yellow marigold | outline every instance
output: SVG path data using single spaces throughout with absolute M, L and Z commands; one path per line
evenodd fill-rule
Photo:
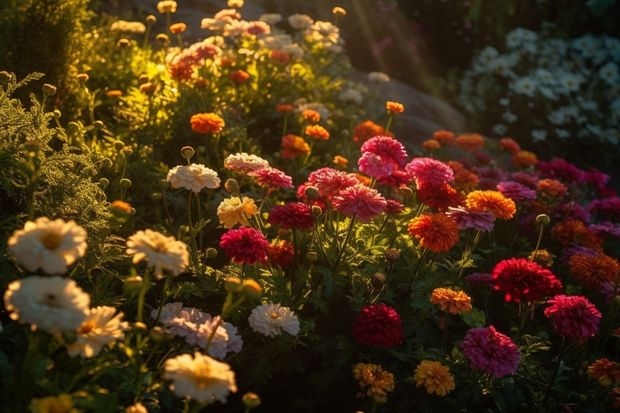
M 532 152 L 524 150 L 520 150 L 514 154 L 512 158 L 512 162 L 514 166 L 521 167 L 526 167 L 534 165 L 538 163 L 537 155 Z
M 159 1 L 157 4 L 157 8 L 158 12 L 162 14 L 171 13 L 175 13 L 177 9 L 177 2 L 172 0 L 162 0 L 164 1 Z
M 398 114 L 403 113 L 405 109 L 403 104 L 393 101 L 387 101 L 386 104 L 386 109 L 389 114 Z
M 231 228 L 237 225 L 248 226 L 250 217 L 258 213 L 258 208 L 253 199 L 246 197 L 231 197 L 223 200 L 219 205 L 217 209 L 217 214 L 221 224 L 226 228 Z
M 365 395 L 371 397 L 376 403 L 385 403 L 387 400 L 387 394 L 393 390 L 395 386 L 393 375 L 389 372 L 385 371 L 380 365 L 361 363 L 357 363 L 353 368 L 353 374 L 356 380 L 357 380 L 362 392 L 360 396 Z
M 597 252 L 596 254 L 578 253 L 571 255 L 568 261 L 569 271 L 570 276 L 576 280 L 587 289 L 595 290 L 599 290 L 604 283 L 609 282 L 613 285 L 619 281 L 620 273 L 620 265 L 617 260 L 601 252 Z
M 537 188 L 537 192 L 542 196 L 550 198 L 560 198 L 567 194 L 568 190 L 564 184 L 557 180 L 553 179 L 546 178 L 538 181 Z
M 306 155 L 310 153 L 310 147 L 306 141 L 302 137 L 292 134 L 287 134 L 282 138 L 281 145 L 281 157 L 285 159 L 293 159 L 299 156 Z
M 79 411 L 74 408 L 73 401 L 70 395 L 66 394 L 61 394 L 57 396 L 51 396 L 32 400 L 30 404 L 30 411 L 33 413 L 76 413 Z
M 212 113 L 200 113 L 193 115 L 190 119 L 191 128 L 193 132 L 204 134 L 215 134 L 221 132 L 225 125 L 224 121 L 219 115 Z
M 311 109 L 304 109 L 301 114 L 304 121 L 308 122 L 317 123 L 320 121 L 321 117 L 320 113 L 318 111 Z
M 459 241 L 459 229 L 457 223 L 447 215 L 440 213 L 433 214 L 425 214 L 412 219 L 409 223 L 407 228 L 409 235 L 420 240 L 420 245 L 434 252 L 443 252 L 447 251 Z
M 486 211 L 491 213 L 498 219 L 511 219 L 516 211 L 516 206 L 515 202 L 498 191 L 492 190 L 476 190 L 468 193 L 465 201 L 467 208 L 476 211 Z
M 448 146 L 455 143 L 456 136 L 453 132 L 446 130 L 438 130 L 432 133 L 432 139 L 437 140 L 440 144 L 444 146 Z
M 483 148 L 485 143 L 482 135 L 475 133 L 468 133 L 457 136 L 455 142 L 458 147 L 465 150 L 471 151 L 475 151 Z
M 349 162 L 347 158 L 340 155 L 336 155 L 333 160 L 333 164 L 338 167 L 343 169 L 347 167 Z
M 425 149 L 431 151 L 441 148 L 441 145 L 439 141 L 433 139 L 429 139 L 422 142 L 421 146 Z
M 448 367 L 436 361 L 424 360 L 416 367 L 413 378 L 416 384 L 416 387 L 420 387 L 424 386 L 428 394 L 436 394 L 440 396 L 444 396 L 451 392 L 455 387 L 454 379 L 450 372 Z
M 472 310 L 471 297 L 462 291 L 458 291 L 448 288 L 437 288 L 432 291 L 430 301 L 431 303 L 438 306 L 440 310 L 452 314 L 460 314 L 468 312 Z
M 551 238 L 563 247 L 567 247 L 571 245 L 586 246 L 589 248 L 597 250 L 602 250 L 603 246 L 603 241 L 599 235 L 598 235 L 584 224 L 581 220 L 573 219 L 568 219 L 558 223 L 551 228 Z
M 179 34 L 185 32 L 187 28 L 187 26 L 186 24 L 182 22 L 178 22 L 178 23 L 171 24 L 169 28 L 170 33 L 175 34 Z
M 306 135 L 316 140 L 329 140 L 330 136 L 329 132 L 323 127 L 319 125 L 313 124 L 315 125 L 309 125 L 305 127 L 305 132 L 304 130 L 305 135 Z

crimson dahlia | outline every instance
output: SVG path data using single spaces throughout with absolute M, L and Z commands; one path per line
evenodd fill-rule
M 524 258 L 511 258 L 498 262 L 492 272 L 492 285 L 494 290 L 505 292 L 504 298 L 506 302 L 537 301 L 554 294 L 559 293 L 562 289 L 562 283 L 552 272 L 536 263 Z
M 395 309 L 383 303 L 379 304 L 373 304 L 363 307 L 354 322 L 353 329 L 353 335 L 356 340 L 363 345 L 388 348 L 399 345 L 403 339 L 403 329 L 400 317 Z

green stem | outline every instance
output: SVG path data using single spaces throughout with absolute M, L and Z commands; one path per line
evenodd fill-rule
M 337 258 L 335 262 L 333 267 L 334 271 L 336 270 L 344 254 L 345 249 L 350 237 L 352 233 L 353 227 L 355 223 L 356 218 L 354 215 L 350 220 L 345 237 L 341 246 L 339 249 Z
M 143 318 L 145 298 L 147 292 L 149 288 L 150 280 L 150 274 L 148 268 L 144 274 L 142 285 L 140 289 L 138 297 L 137 312 L 136 320 L 139 322 L 143 322 Z

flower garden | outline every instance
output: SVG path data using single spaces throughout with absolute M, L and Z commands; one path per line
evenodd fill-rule
M 337 22 L 347 17 L 347 9 L 335 6 L 330 22 L 304 14 L 264 13 L 257 19 L 245 19 L 243 1 L 233 0 L 192 29 L 176 19 L 177 1 L 154 1 L 157 12 L 132 21 L 106 15 L 95 23 L 85 0 L 22 1 L 20 13 L 0 19 L 6 36 L 9 19 L 49 16 L 41 30 L 65 39 L 49 59 L 50 74 L 32 70 L 24 75 L 0 66 L 0 165 L 2 310 L 0 320 L 0 401 L 7 412 L 61 413 L 78 412 L 505 412 L 604 412 L 620 408 L 620 200 L 609 174 L 601 165 L 572 162 L 548 150 L 598 143 L 600 160 L 614 159 L 620 122 L 620 39 L 608 36 L 559 40 L 548 33 L 519 29 L 508 33 L 505 51 L 484 47 L 461 77 L 460 99 L 472 123 L 489 132 L 438 129 L 420 141 L 394 133 L 399 122 L 412 108 L 376 92 L 390 76 L 378 71 L 355 81 Z M 546 104 L 533 107 L 527 103 L 546 99 Z M 72 30 L 60 33 L 70 20 Z

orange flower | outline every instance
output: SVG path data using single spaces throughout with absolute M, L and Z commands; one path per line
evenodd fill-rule
M 348 159 L 340 155 L 336 155 L 333 160 L 333 164 L 338 167 L 344 169 L 348 166 Z
M 126 217 L 132 214 L 134 211 L 130 204 L 124 201 L 120 200 L 115 200 L 110 204 L 110 208 L 113 214 L 120 217 Z
M 170 33 L 174 34 L 178 34 L 182 33 L 186 31 L 187 26 L 185 23 L 181 22 L 177 23 L 175 23 L 170 25 L 169 29 Z
M 284 52 L 280 50 L 272 50 L 270 55 L 271 59 L 275 61 L 276 63 L 285 64 L 289 63 L 291 57 L 289 53 Z
M 438 141 L 441 145 L 446 146 L 448 146 L 455 143 L 456 136 L 453 132 L 446 130 L 438 130 L 434 132 L 433 133 L 432 138 Z
M 317 123 L 320 121 L 321 117 L 319 112 L 315 110 L 311 109 L 304 109 L 301 114 L 304 121 L 308 122 Z
M 231 73 L 230 74 L 230 78 L 237 84 L 242 84 L 246 82 L 250 77 L 249 73 L 243 70 L 237 70 Z
M 353 141 L 360 145 L 369 139 L 375 136 L 380 135 L 384 135 L 385 131 L 383 127 L 375 123 L 370 120 L 367 120 L 362 122 L 355 126 L 353 134 Z
M 471 151 L 475 151 L 481 149 L 484 145 L 484 139 L 481 134 L 473 133 L 468 133 L 466 134 L 462 134 L 457 137 L 455 142 L 458 147 L 465 150 Z
M 568 263 L 570 276 L 575 279 L 586 288 L 592 290 L 599 290 L 603 284 L 607 282 L 614 284 L 619 281 L 620 273 L 620 265 L 617 260 L 601 252 L 599 252 L 594 255 L 586 253 L 577 253 L 570 256 Z
M 587 369 L 588 374 L 594 379 L 598 381 L 601 385 L 606 386 L 616 385 L 620 384 L 620 364 L 603 357 L 598 359 L 591 364 Z
M 285 114 L 292 113 L 294 109 L 294 106 L 291 104 L 281 103 L 276 106 L 276 110 L 277 112 Z
M 416 387 L 421 387 L 423 386 L 428 394 L 432 394 L 434 393 L 440 396 L 444 396 L 451 392 L 455 387 L 454 379 L 450 372 L 448 367 L 436 361 L 424 360 L 416 367 L 413 378 L 416 384 Z
M 308 125 L 305 129 L 304 134 L 314 139 L 319 140 L 329 140 L 330 135 L 328 131 L 323 127 L 319 125 Z
M 500 149 L 509 152 L 510 154 L 515 155 L 521 151 L 520 145 L 514 140 L 514 139 L 506 137 L 500 139 L 499 144 Z
M 587 246 L 588 247 L 595 250 L 602 250 L 603 244 L 603 240 L 595 233 L 586 226 L 582 221 L 575 219 L 567 219 L 553 226 L 551 230 L 552 239 L 557 242 L 563 247 L 567 247 L 571 245 Z
M 468 192 L 476 188 L 479 182 L 479 178 L 477 174 L 468 169 L 459 162 L 457 161 L 447 161 L 446 163 L 450 166 L 453 171 L 454 175 L 454 179 L 453 186 L 465 192 Z
M 293 159 L 299 156 L 306 155 L 310 153 L 310 147 L 306 141 L 302 137 L 292 134 L 288 134 L 282 138 L 281 145 L 281 157 L 285 159 Z
M 384 370 L 380 365 L 375 364 L 357 363 L 353 368 L 353 374 L 359 385 L 363 393 L 360 395 L 365 395 L 370 397 L 377 403 L 385 403 L 387 400 L 387 394 L 393 390 L 395 386 L 393 375 L 389 372 Z
M 389 114 L 399 114 L 404 112 L 404 105 L 400 103 L 392 101 L 387 101 L 386 104 L 386 110 L 387 110 Z
M 215 134 L 221 132 L 225 125 L 224 120 L 219 116 L 213 113 L 199 113 L 192 116 L 190 120 L 191 127 L 192 131 L 197 133 L 204 134 Z
M 110 97 L 111 98 L 119 98 L 123 96 L 123 92 L 120 90 L 110 90 L 106 92 L 106 96 Z
M 493 214 L 498 219 L 511 219 L 516 211 L 516 206 L 515 202 L 498 191 L 492 190 L 476 190 L 467 194 L 465 202 L 468 209 L 479 211 L 487 211 Z
M 459 229 L 457 223 L 450 217 L 442 213 L 434 213 L 419 216 L 411 220 L 408 225 L 408 231 L 409 235 L 420 240 L 420 246 L 428 249 L 434 252 L 442 252 L 447 251 L 459 241 Z
M 538 181 L 537 187 L 537 192 L 542 196 L 550 198 L 560 198 L 567 194 L 568 190 L 564 184 L 557 180 L 553 179 L 546 178 Z
M 532 152 L 524 150 L 521 150 L 513 155 L 512 160 L 513 165 L 517 167 L 526 167 L 538 164 L 537 155 Z
M 422 142 L 421 146 L 425 149 L 431 151 L 439 149 L 441 146 L 440 142 L 436 140 L 432 139 L 429 139 Z
M 430 301 L 431 303 L 438 306 L 440 310 L 452 314 L 460 314 L 468 312 L 472 310 L 471 297 L 462 291 L 458 291 L 448 288 L 437 288 L 432 291 Z

